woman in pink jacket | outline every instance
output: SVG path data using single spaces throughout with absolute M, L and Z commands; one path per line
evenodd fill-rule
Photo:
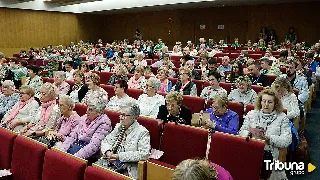
M 71 132 L 69 136 L 65 140 L 62 145 L 58 147 L 60 150 L 65 151 L 78 157 L 85 159 L 87 159 L 92 156 L 99 152 L 100 150 L 101 141 L 110 133 L 112 129 L 110 120 L 107 115 L 104 114 L 105 104 L 101 99 L 96 99 L 93 101 L 89 101 L 88 105 L 87 114 L 83 116 L 79 119 L 79 123 L 75 130 Z

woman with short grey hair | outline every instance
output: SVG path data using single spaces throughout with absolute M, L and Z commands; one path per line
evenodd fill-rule
M 107 115 L 104 114 L 105 104 L 102 99 L 93 99 L 88 102 L 87 114 L 79 118 L 77 128 L 75 128 L 65 140 L 62 145 L 58 147 L 60 150 L 65 151 L 78 157 L 85 159 L 87 159 L 93 156 L 98 155 L 100 148 L 101 141 L 110 133 L 112 129 L 110 120 Z
M 101 146 L 102 157 L 96 164 L 121 173 L 126 174 L 131 178 L 138 179 L 138 162 L 142 160 L 146 160 L 150 152 L 151 148 L 149 131 L 144 127 L 137 122 L 137 119 L 140 113 L 139 105 L 133 104 L 120 110 L 120 123 L 118 123 L 112 132 L 102 141 Z
M 140 96 L 137 101 L 137 103 L 140 109 L 141 113 L 142 116 L 146 116 L 152 118 L 156 118 L 159 111 L 159 108 L 160 106 L 165 104 L 165 100 L 163 96 L 158 94 L 157 93 L 157 92 L 160 88 L 161 83 L 159 79 L 153 78 L 149 78 L 146 84 L 145 94 L 140 95 Z
M 18 93 L 15 93 L 15 86 L 13 81 L 9 80 L 5 80 L 2 84 L 2 93 L 0 96 L 0 119 L 2 119 L 5 114 L 18 102 L 20 98 Z
M 66 77 L 66 73 L 62 71 L 57 71 L 54 76 L 54 84 L 57 89 L 59 95 L 63 94 L 64 95 L 68 93 L 70 89 L 70 85 L 66 82 L 65 81 Z

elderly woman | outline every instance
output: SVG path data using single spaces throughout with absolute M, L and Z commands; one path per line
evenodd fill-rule
M 213 99 L 213 101 L 212 108 L 207 109 L 205 112 L 210 113 L 210 119 L 205 120 L 205 126 L 213 131 L 217 131 L 232 134 L 237 134 L 237 133 L 239 129 L 239 118 L 238 114 L 228 108 L 228 100 L 227 95 L 224 94 L 220 95 L 216 95 Z
M 106 105 L 108 102 L 108 94 L 103 88 L 99 87 L 100 83 L 100 79 L 99 75 L 93 73 L 87 78 L 86 83 L 89 89 L 85 96 L 82 100 L 81 103 L 88 104 L 88 103 L 90 100 L 94 100 L 101 99 L 104 104 Z
M 277 92 L 280 97 L 283 107 L 287 109 L 287 118 L 291 120 L 292 120 L 300 115 L 300 110 L 299 108 L 297 96 L 293 93 L 291 85 L 289 81 L 285 78 L 278 78 L 273 82 L 272 87 Z
M 57 121 L 56 127 L 48 132 L 46 136 L 39 138 L 39 141 L 44 143 L 51 147 L 55 145 L 58 146 L 62 144 L 62 143 L 70 134 L 75 128 L 78 124 L 78 121 L 80 117 L 77 113 L 77 112 L 73 111 L 74 107 L 75 107 L 75 103 L 72 98 L 66 95 L 61 95 L 59 101 L 59 109 L 61 113 L 62 117 L 60 117 Z
M 150 136 L 148 130 L 137 122 L 137 119 L 140 114 L 139 106 L 135 105 L 130 106 L 126 107 L 120 111 L 120 123 L 118 123 L 112 132 L 102 141 L 101 146 L 101 151 L 103 155 L 101 159 L 97 162 L 97 164 L 116 171 L 125 174 L 134 179 L 138 179 L 138 161 L 146 160 L 149 154 L 151 149 L 150 140 Z
M 152 118 L 156 118 L 158 114 L 160 106 L 165 104 L 165 100 L 163 96 L 156 93 L 159 90 L 161 82 L 158 79 L 154 78 L 149 78 L 146 84 L 146 93 L 141 95 L 140 96 L 137 101 L 137 103 L 140 109 L 141 113 L 141 115 L 146 116 Z
M 127 82 L 124 80 L 118 80 L 114 86 L 115 96 L 112 97 L 108 103 L 106 109 L 115 111 L 119 111 L 122 108 L 136 101 L 132 98 L 127 95 L 126 92 L 128 88 Z
M 35 114 L 37 114 L 39 106 L 38 102 L 34 99 L 34 93 L 33 88 L 30 87 L 30 86 L 24 85 L 20 87 L 20 102 L 16 103 L 12 108 L 12 109 L 5 114 L 1 122 L 5 124 L 3 127 L 6 127 L 16 132 L 18 132 L 28 123 L 34 118 Z
M 89 102 L 88 105 L 87 114 L 83 116 L 79 119 L 78 125 L 58 148 L 63 151 L 67 152 L 81 158 L 86 159 L 98 153 L 100 149 L 101 142 L 105 137 L 107 135 L 111 132 L 112 128 L 111 126 L 111 122 L 107 115 L 104 114 L 105 104 L 101 99 L 97 99 Z
M 29 136 L 33 138 L 37 138 L 45 135 L 45 132 L 51 129 L 54 129 L 56 125 L 56 121 L 60 118 L 60 113 L 58 105 L 56 105 L 56 95 L 57 97 L 55 86 L 50 83 L 46 83 L 41 86 L 40 91 L 40 95 L 41 106 L 38 111 L 38 112 L 28 125 L 25 126 L 20 132 L 22 135 Z
M 9 80 L 5 80 L 2 84 L 2 93 L 0 96 L 0 119 L 2 119 L 5 114 L 19 101 L 19 94 L 17 93 L 15 93 L 15 87 L 14 82 Z
M 172 180 L 232 180 L 232 177 L 229 172 L 222 167 L 218 165 L 205 160 L 187 159 L 178 164 L 172 175 Z
M 62 71 L 57 71 L 54 76 L 54 85 L 56 88 L 58 92 L 58 95 L 62 95 L 61 94 L 65 95 L 69 92 L 70 86 L 67 82 L 65 82 L 66 77 L 66 73 Z
M 39 92 L 41 85 L 42 87 L 43 82 L 41 78 L 37 75 L 39 71 L 39 68 L 36 66 L 32 65 L 28 67 L 28 76 L 29 76 L 26 80 L 25 85 L 27 85 L 31 87 L 32 88 L 33 88 L 35 95 L 36 98 L 40 98 L 40 90 Z
M 73 77 L 75 84 L 72 85 L 68 93 L 73 100 L 77 103 L 82 101 L 82 100 L 85 96 L 88 91 L 88 85 L 84 84 L 84 74 L 81 70 L 77 70 L 73 73 Z
M 126 67 L 122 64 L 120 64 L 116 66 L 115 69 L 116 73 L 111 76 L 107 84 L 110 85 L 114 86 L 117 81 L 123 79 L 127 81 L 128 81 L 128 77 L 127 76 L 128 72 Z
M 242 103 L 245 106 L 249 104 L 254 104 L 257 96 L 256 92 L 252 89 L 251 88 L 251 81 L 249 77 L 245 75 L 246 76 L 240 76 L 236 81 L 237 89 L 232 90 L 229 95 L 228 97 L 229 101 L 233 101 Z
M 211 99 L 217 95 L 219 94 L 223 94 L 227 95 L 227 91 L 221 87 L 219 86 L 219 82 L 221 79 L 221 74 L 215 71 L 211 71 L 208 76 L 208 80 L 210 84 L 210 86 L 205 87 L 202 91 L 200 97 L 203 98 L 207 101 Z
M 129 79 L 128 84 L 128 88 L 139 89 L 144 89 L 145 83 L 144 71 L 144 67 L 140 66 L 138 66 L 135 70 L 134 76 Z
M 160 81 L 161 82 L 160 87 L 158 92 L 164 92 L 169 93 L 171 91 L 172 87 L 172 83 L 169 79 L 168 81 L 169 73 L 168 69 L 167 69 L 163 67 L 161 68 L 159 68 L 158 71 L 157 77 Z
M 180 79 L 173 87 L 171 91 L 175 91 L 179 92 L 184 95 L 198 96 L 197 95 L 197 89 L 196 84 L 195 84 L 191 81 L 192 73 L 188 68 L 183 68 L 185 69 L 180 70 Z
M 147 62 L 148 61 L 144 60 L 144 54 L 142 52 L 138 52 L 136 55 L 136 60 L 134 61 L 134 65 L 137 66 L 143 66 L 143 67 L 147 66 Z
M 289 146 L 292 140 L 291 130 L 289 126 L 289 120 L 286 115 L 286 114 L 282 112 L 282 104 L 276 92 L 270 89 L 266 89 L 260 93 L 258 98 L 256 104 L 255 110 L 249 112 L 244 118 L 244 122 L 241 128 L 240 127 L 239 135 L 245 137 L 251 137 L 265 141 L 265 158 L 267 157 L 269 158 L 264 160 L 278 160 L 279 154 L 279 148 L 285 148 Z M 284 171 L 273 171 L 271 175 L 270 179 L 287 179 Z M 267 167 L 262 167 L 262 173 L 260 178 L 264 179 L 268 178 L 264 170 Z
M 163 123 L 172 122 L 178 123 L 181 124 L 191 125 L 192 113 L 186 106 L 182 105 L 182 103 L 183 97 L 181 93 L 177 92 L 171 92 L 165 97 L 166 104 L 159 107 L 159 111 L 157 117 L 157 119 L 161 120 Z

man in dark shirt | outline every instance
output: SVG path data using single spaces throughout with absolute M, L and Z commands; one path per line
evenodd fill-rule
M 265 87 L 269 86 L 272 84 L 269 81 L 268 77 L 265 75 L 260 73 L 260 69 L 261 69 L 260 63 L 256 62 L 254 63 L 249 66 L 248 67 L 248 71 L 250 76 L 251 82 L 252 80 L 252 85 L 259 85 Z

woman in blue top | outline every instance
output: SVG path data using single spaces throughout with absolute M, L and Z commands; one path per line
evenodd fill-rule
M 205 112 L 210 113 L 210 119 L 205 120 L 205 126 L 208 128 L 212 129 L 212 131 L 217 131 L 232 134 L 237 134 L 239 129 L 239 117 L 237 113 L 227 108 L 228 103 L 228 99 L 226 95 L 224 94 L 219 94 L 214 97 L 212 107 L 206 110 Z

